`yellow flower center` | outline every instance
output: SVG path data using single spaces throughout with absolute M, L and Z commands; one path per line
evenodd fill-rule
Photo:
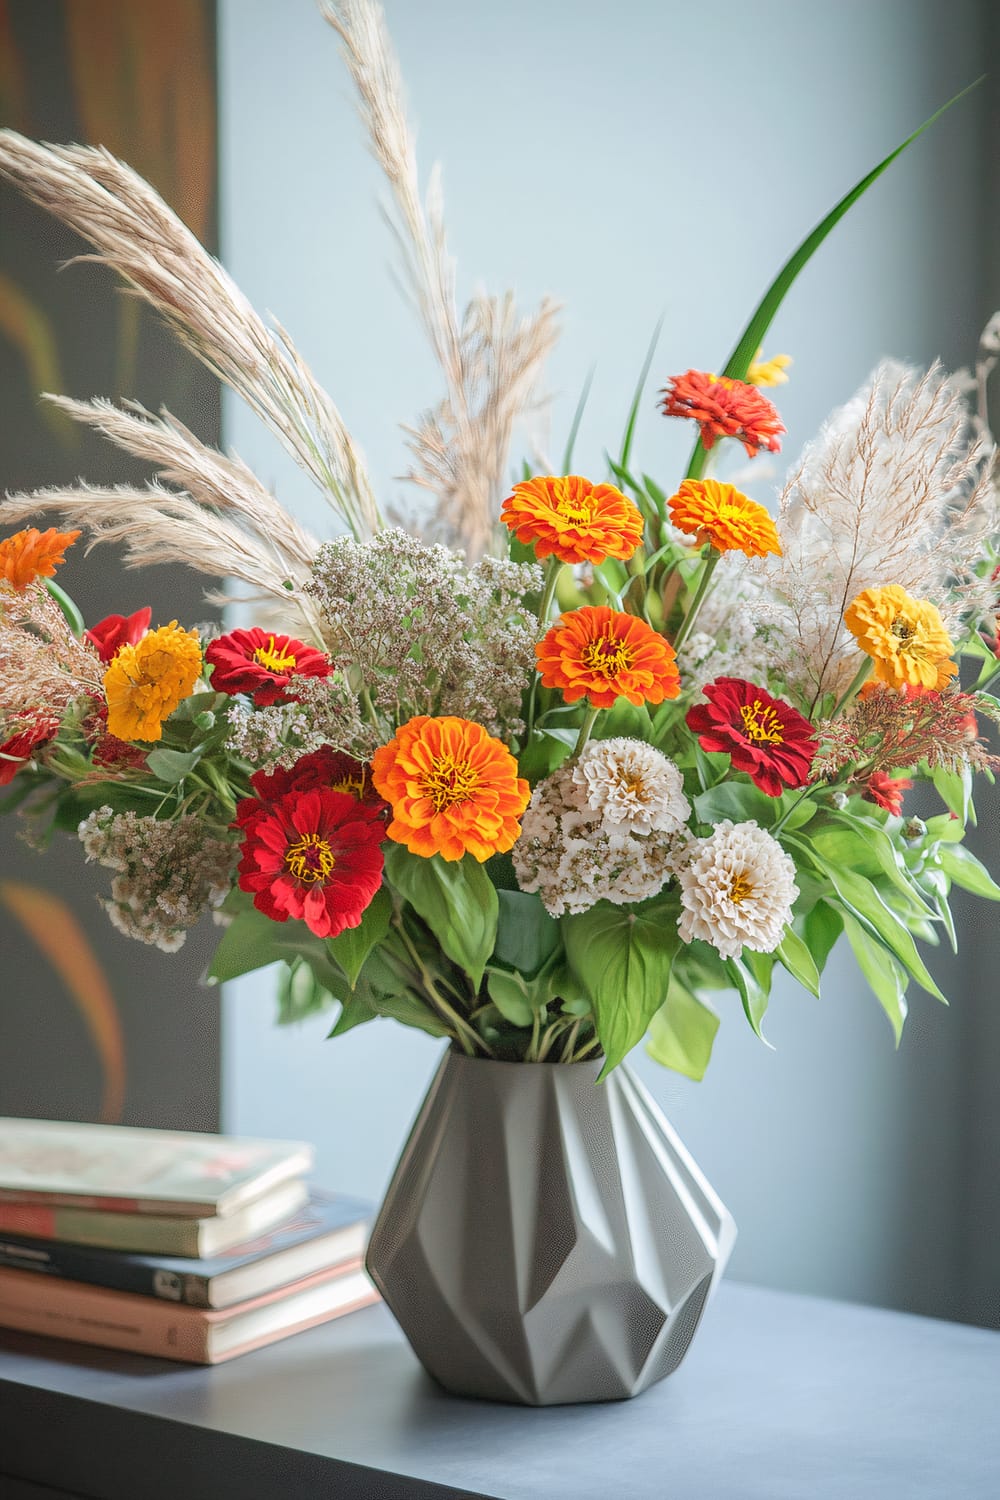
M 633 660 L 633 652 L 627 643 L 613 636 L 605 635 L 594 641 L 589 642 L 583 647 L 582 660 L 585 667 L 607 678 L 612 678 L 631 668 Z
M 271 635 L 268 647 L 258 647 L 254 652 L 253 657 L 256 662 L 267 670 L 277 674 L 287 673 L 293 671 L 296 665 L 296 658 L 294 654 L 283 651 L 275 646 L 275 636 Z
M 646 796 L 646 790 L 641 773 L 621 770 L 618 778 L 620 787 L 628 794 L 640 800 L 644 800 Z
M 432 804 L 436 814 L 448 807 L 471 798 L 479 788 L 480 778 L 477 769 L 467 760 L 460 760 L 451 752 L 438 756 L 433 762 L 431 768 L 421 777 L 421 788 Z
M 355 775 L 347 774 L 339 780 L 331 784 L 331 790 L 350 795 L 361 801 L 365 792 L 365 773 L 363 770 Z
M 754 886 L 742 872 L 733 877 L 731 886 L 730 895 L 734 904 L 739 905 L 745 900 L 754 896 Z
M 783 726 L 779 716 L 772 706 L 765 707 L 759 699 L 750 704 L 742 705 L 740 711 L 745 734 L 754 743 L 770 743 L 779 745 L 784 743 Z
M 322 839 L 316 834 L 306 834 L 288 848 L 285 855 L 285 865 L 294 878 L 306 884 L 311 884 L 327 880 L 336 865 L 336 859 L 328 842 Z
M 586 524 L 592 521 L 595 508 L 592 491 L 585 495 L 575 495 L 565 486 L 556 496 L 556 509 L 561 519 L 572 524 Z

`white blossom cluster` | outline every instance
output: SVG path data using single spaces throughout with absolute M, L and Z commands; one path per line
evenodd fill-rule
M 774 657 L 775 610 L 762 591 L 762 583 L 743 559 L 726 555 L 715 573 L 714 585 L 698 614 L 699 627 L 682 643 L 677 660 L 683 683 L 695 690 L 694 702 L 704 701 L 703 688 L 720 677 L 733 677 L 767 686 L 770 667 Z
M 657 894 L 671 874 L 679 835 L 692 811 L 683 791 L 680 772 L 664 755 L 642 742 L 623 738 L 595 742 L 587 746 L 578 758 L 565 764 L 537 786 L 522 820 L 522 833 L 513 851 L 514 868 L 522 891 L 537 892 L 550 915 L 584 912 L 603 898 L 622 906 Z
M 100 901 L 113 925 L 124 935 L 173 953 L 182 946 L 189 931 L 205 912 L 219 907 L 229 891 L 237 850 L 234 843 L 207 835 L 201 820 L 191 815 L 169 822 L 129 812 L 117 815 L 109 805 L 92 812 L 77 828 L 88 859 L 116 872 L 111 889 L 111 899 Z
M 259 771 L 292 766 L 301 756 L 325 746 L 347 753 L 360 760 L 369 759 L 377 743 L 373 727 L 362 719 L 356 698 L 339 672 L 325 678 L 299 677 L 295 684 L 296 702 L 257 708 L 241 697 L 232 698 L 226 708 L 228 729 L 224 747 Z
M 757 952 L 772 952 L 779 944 L 791 916 L 791 907 L 799 892 L 794 880 L 795 865 L 772 835 L 752 821 L 737 823 L 723 819 L 707 838 L 691 840 L 677 874 L 683 908 L 679 924 L 680 935 L 686 943 L 699 938 L 714 947 L 724 958 L 737 957 L 745 946 Z
M 470 569 L 458 554 L 440 545 L 428 545 L 398 529 L 387 529 L 363 544 L 343 536 L 320 547 L 308 591 L 319 603 L 331 658 L 366 688 L 376 709 L 397 723 L 414 714 L 452 714 L 479 722 L 492 734 L 505 739 L 524 730 L 519 716 L 523 690 L 535 667 L 534 646 L 539 634 L 536 617 L 521 601 L 542 588 L 542 572 L 537 564 L 519 564 L 487 556 Z

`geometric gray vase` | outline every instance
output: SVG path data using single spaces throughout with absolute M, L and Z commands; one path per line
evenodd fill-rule
M 366 1267 L 425 1369 L 445 1388 L 460 1395 L 533 1405 L 614 1400 L 634 1396 L 675 1370 L 689 1346 L 735 1240 L 735 1224 L 643 1086 L 621 1065 L 599 1086 L 600 1060 L 567 1065 L 482 1060 L 449 1051 L 435 1076 L 392 1179 L 369 1242 Z

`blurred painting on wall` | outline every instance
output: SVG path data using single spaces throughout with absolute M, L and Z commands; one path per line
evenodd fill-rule
M 147 948 L 115 932 L 98 903 L 110 873 L 86 866 L 82 849 L 70 834 L 41 859 L 18 837 L 15 819 L 0 824 L 0 1114 L 117 1121 L 165 1127 L 217 1130 L 219 1114 L 219 993 L 198 983 L 214 941 L 212 930 L 194 931 L 178 955 Z M 205 441 L 219 442 L 219 386 L 103 265 L 72 262 L 88 248 L 69 231 L 6 187 L 0 189 L 0 490 L 16 491 L 75 481 L 82 473 L 97 484 L 143 483 L 148 472 L 41 400 L 42 391 L 136 399 L 155 411 L 163 405 Z M 102 145 L 145 175 L 210 250 L 217 238 L 215 0 L 0 0 L 0 123 L 42 140 Z M 89 623 L 151 605 L 154 624 L 208 618 L 198 579 L 175 566 L 126 573 L 109 548 L 87 558 L 77 546 L 59 576 Z

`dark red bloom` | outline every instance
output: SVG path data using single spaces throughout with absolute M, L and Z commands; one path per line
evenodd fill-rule
M 894 778 L 882 771 L 875 771 L 869 776 L 862 792 L 862 798 L 876 804 L 894 815 L 899 815 L 902 810 L 904 793 L 913 786 L 912 780 L 902 777 Z
M 211 685 L 214 690 L 230 694 L 248 694 L 259 707 L 295 701 L 294 692 L 287 691 L 294 676 L 327 677 L 333 669 L 329 659 L 322 652 L 290 636 L 277 635 L 254 628 L 247 630 L 234 630 L 210 642 L 205 649 L 205 661 L 213 667 Z
M 734 769 L 746 772 L 754 783 L 769 796 L 778 796 L 787 788 L 797 788 L 806 785 L 817 746 L 810 723 L 790 705 L 772 697 L 760 687 L 740 679 L 722 677 L 703 688 L 708 703 L 693 705 L 686 717 L 687 727 L 698 735 L 701 746 L 705 751 L 729 753 Z
M 0 744 L 0 786 L 9 784 L 15 775 L 32 757 L 33 752 L 53 739 L 59 727 L 57 719 L 45 717 L 26 723 L 4 742 Z
M 275 921 L 302 920 L 317 937 L 327 939 L 357 925 L 381 884 L 384 862 L 381 846 L 386 830 L 376 809 L 343 792 L 316 788 L 302 792 L 290 792 L 272 803 L 262 805 L 259 814 L 243 825 L 244 835 L 238 878 L 239 888 L 253 895 L 254 906 Z
M 137 746 L 122 740 L 103 729 L 96 734 L 93 740 L 92 759 L 94 766 L 114 771 L 141 770 L 145 768 L 147 759 L 146 753 Z
M 110 662 L 123 645 L 136 645 L 149 629 L 152 611 L 150 607 L 145 607 L 127 617 L 117 614 L 111 614 L 86 631 L 84 636 L 96 649 L 102 662 Z
M 710 451 L 718 437 L 733 437 L 742 442 L 749 457 L 753 457 L 762 447 L 774 452 L 780 451 L 780 437 L 786 430 L 775 407 L 755 386 L 743 381 L 689 369 L 684 373 L 671 377 L 662 394 L 661 409 L 664 415 L 692 418 L 699 423 L 703 448 Z
M 293 791 L 300 792 L 313 789 L 326 789 L 347 793 L 381 813 L 387 809 L 387 805 L 374 789 L 368 767 L 349 756 L 326 746 L 300 757 L 291 768 L 277 768 L 272 771 L 256 771 L 249 780 L 256 797 L 243 799 L 238 804 L 235 823 L 239 827 L 244 827 L 271 803 Z

